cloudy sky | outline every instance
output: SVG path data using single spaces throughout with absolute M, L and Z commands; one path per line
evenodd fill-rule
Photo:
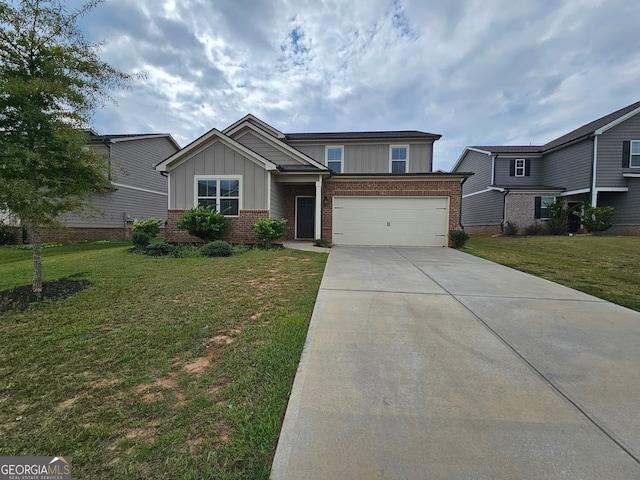
M 112 92 L 118 103 L 96 113 L 93 126 L 99 133 L 169 132 L 183 146 L 214 127 L 220 130 L 250 112 L 284 132 L 300 132 L 415 129 L 444 135 L 435 145 L 434 169 L 450 170 L 466 144 L 542 144 L 583 124 L 640 99 L 640 3 L 636 0 L 130 0 L 107 0 L 80 23 L 90 41 L 105 40 L 100 57 L 125 72 L 145 71 L 146 79 L 133 82 L 128 90 Z

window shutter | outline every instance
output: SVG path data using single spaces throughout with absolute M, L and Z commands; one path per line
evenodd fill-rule
M 630 166 L 630 141 L 623 141 L 622 165 L 622 168 L 629 168 Z
M 510 160 L 510 176 L 515 176 L 515 159 L 511 159 L 513 160 Z
M 525 176 L 530 176 L 531 172 L 531 163 L 529 159 L 525 159 Z
M 534 215 L 535 219 L 540 219 L 541 217 L 541 198 L 543 197 L 536 196 L 535 199 L 535 208 Z

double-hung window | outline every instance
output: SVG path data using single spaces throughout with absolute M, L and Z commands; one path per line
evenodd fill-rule
M 196 197 L 195 202 L 197 206 L 210 206 L 224 215 L 231 216 L 239 216 L 240 204 L 241 177 L 219 176 L 220 177 L 209 176 L 197 176 L 195 179 Z
M 408 173 L 408 159 L 409 147 L 405 145 L 390 145 L 390 173 Z
M 343 146 L 327 146 L 326 149 L 326 166 L 335 173 L 343 173 L 343 156 L 344 150 Z
M 524 177 L 526 173 L 526 164 L 525 159 L 516 159 L 515 162 L 515 176 L 518 177 Z
M 541 197 L 535 197 L 535 204 L 536 212 L 535 218 L 540 219 L 548 219 L 550 215 L 550 206 L 555 202 L 556 198 L 552 196 L 545 196 Z
M 629 166 L 633 168 L 640 168 L 640 141 L 631 141 L 630 150 L 630 157 Z

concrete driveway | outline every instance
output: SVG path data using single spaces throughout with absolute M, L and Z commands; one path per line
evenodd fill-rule
M 294 384 L 272 470 L 272 480 L 344 479 L 639 479 L 640 471 L 640 314 L 579 292 L 448 248 L 336 247 L 331 251 L 313 314 L 307 342 Z

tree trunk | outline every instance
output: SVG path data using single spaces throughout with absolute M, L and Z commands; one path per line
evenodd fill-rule
M 41 228 L 39 223 L 35 223 L 31 225 L 31 240 L 33 264 L 33 280 L 32 289 L 34 293 L 42 293 L 42 249 L 40 233 Z

